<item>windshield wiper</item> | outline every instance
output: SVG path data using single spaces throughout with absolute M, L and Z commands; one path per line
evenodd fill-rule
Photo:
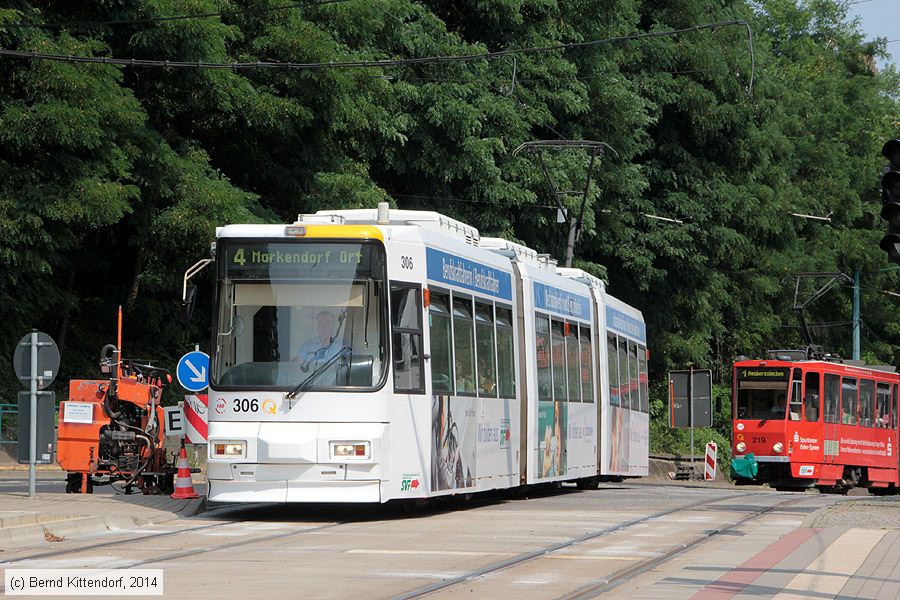
M 287 399 L 292 400 L 309 389 L 313 381 L 339 359 L 346 356 L 350 356 L 351 350 L 350 346 L 344 346 L 335 354 L 320 365 L 308 376 L 300 382 L 290 391 L 285 396 Z

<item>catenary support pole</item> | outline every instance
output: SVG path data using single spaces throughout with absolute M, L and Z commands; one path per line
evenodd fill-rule
M 861 273 L 859 269 L 855 269 L 853 277 L 853 294 L 852 317 L 852 345 L 853 343 L 852 356 L 852 360 L 860 360 L 861 355 L 860 346 L 860 277 Z
M 695 479 L 694 462 L 694 421 L 693 398 L 693 366 L 689 366 L 688 393 L 688 402 L 690 431 L 690 457 L 691 479 Z

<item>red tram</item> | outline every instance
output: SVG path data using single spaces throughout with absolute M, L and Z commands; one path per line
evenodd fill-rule
M 771 360 L 740 360 L 734 364 L 733 391 L 733 449 L 732 472 L 739 483 L 767 483 L 779 489 L 803 488 L 816 486 L 823 490 L 843 491 L 856 486 L 866 487 L 875 493 L 896 493 L 900 485 L 895 445 L 898 438 L 898 388 L 900 377 L 891 367 L 857 366 L 844 361 L 809 360 L 788 350 L 769 353 Z

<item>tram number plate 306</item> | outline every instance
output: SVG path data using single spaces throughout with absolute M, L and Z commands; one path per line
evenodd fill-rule
M 232 402 L 232 408 L 233 412 L 258 412 L 259 408 L 259 404 L 258 399 L 241 399 L 235 398 Z

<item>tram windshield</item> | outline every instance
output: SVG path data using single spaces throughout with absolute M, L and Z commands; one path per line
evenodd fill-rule
M 783 420 L 786 418 L 788 387 L 789 369 L 783 368 L 751 367 L 753 368 L 738 368 L 736 376 L 737 392 L 736 419 Z
M 386 338 L 384 331 L 386 307 L 384 250 L 373 242 L 351 243 L 304 241 L 220 240 L 218 251 L 217 327 L 213 344 L 211 382 L 217 389 L 292 389 L 302 383 L 304 389 L 373 389 L 381 384 L 386 363 Z

